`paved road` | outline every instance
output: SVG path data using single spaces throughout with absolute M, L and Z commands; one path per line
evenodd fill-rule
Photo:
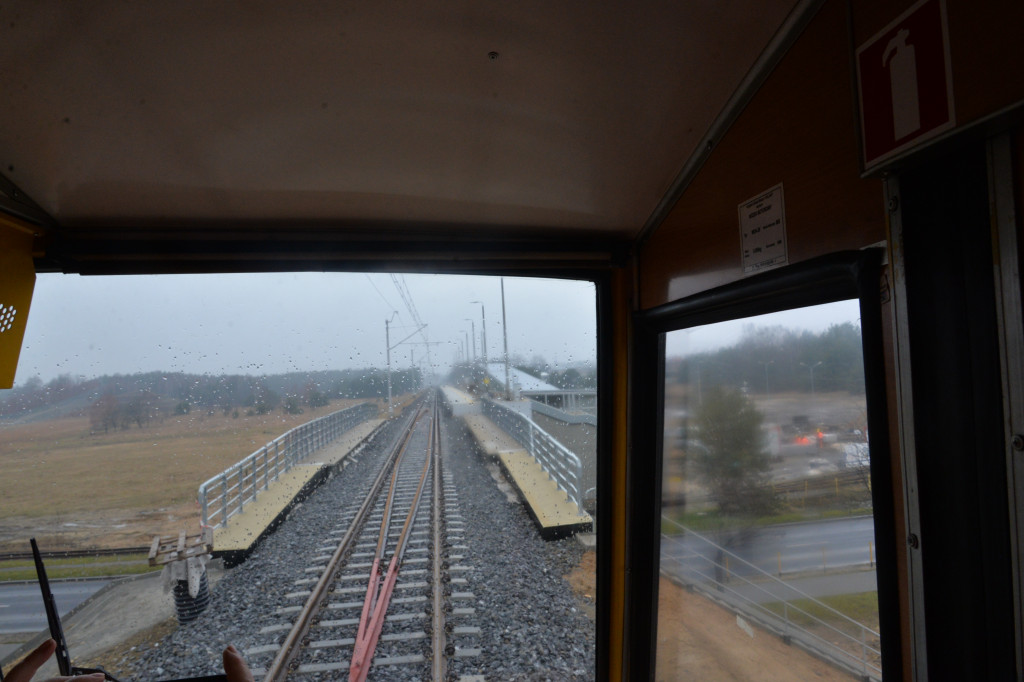
M 33 633 L 48 628 L 38 583 L 16 584 L 0 584 L 0 634 Z M 51 582 L 51 586 L 59 612 L 62 616 L 110 582 L 98 579 L 97 581 L 83 581 Z
M 719 540 L 729 554 L 729 569 L 740 574 L 761 571 L 771 574 L 781 574 L 867 567 L 873 561 L 874 549 L 873 521 L 870 516 L 757 528 Z M 688 534 L 662 538 L 662 561 L 680 561 L 700 564 L 699 558 L 712 563 L 719 559 L 715 534 Z

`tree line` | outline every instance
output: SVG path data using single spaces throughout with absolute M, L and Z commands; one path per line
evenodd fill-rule
M 778 326 L 746 328 L 739 342 L 732 346 L 709 352 L 694 354 L 684 358 L 668 358 L 667 365 L 668 378 L 679 383 L 730 386 L 757 394 L 822 391 L 845 391 L 856 395 L 865 391 L 861 334 L 858 325 L 848 322 L 833 325 L 823 332 L 797 331 Z
M 226 415 L 263 414 L 279 409 L 291 413 L 326 406 L 334 399 L 378 399 L 387 397 L 387 371 L 371 368 L 256 376 L 244 375 L 207 375 L 155 372 L 126 375 L 110 375 L 88 379 L 62 375 L 45 384 L 36 377 L 11 390 L 0 401 L 0 417 L 13 418 L 54 407 L 67 415 L 88 415 L 93 432 L 142 426 L 172 414 L 187 414 L 196 408 L 206 412 L 221 411 Z M 423 383 L 419 368 L 392 371 L 392 391 L 397 394 L 418 390 Z

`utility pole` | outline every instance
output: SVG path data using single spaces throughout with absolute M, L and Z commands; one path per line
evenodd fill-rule
M 509 360 L 507 330 L 505 302 L 504 287 L 504 279 L 502 276 L 501 283 L 502 317 L 504 349 L 504 362 L 505 376 L 506 400 L 511 401 L 512 397 L 510 382 Z
M 481 307 L 482 326 L 481 337 L 481 347 L 479 356 L 481 359 L 483 364 L 486 368 L 488 362 L 487 355 L 486 328 L 486 324 L 485 307 L 482 301 L 473 301 L 470 303 L 478 303 Z
M 393 411 L 392 400 L 392 379 L 390 351 L 402 344 L 410 338 L 421 332 L 427 325 L 423 324 L 419 325 L 416 330 L 392 346 L 390 340 L 389 326 L 395 315 L 398 315 L 396 310 L 390 318 L 385 321 L 386 331 L 386 348 L 387 370 L 388 402 L 388 412 L 390 417 Z
M 434 366 L 432 362 L 430 351 L 430 346 L 435 345 L 443 345 L 445 342 L 433 341 L 409 341 L 407 340 L 420 331 L 415 332 L 400 343 L 407 343 L 413 346 L 420 345 L 424 345 L 426 348 L 427 361 L 428 369 L 432 377 L 434 370 Z M 414 354 L 414 350 L 411 350 L 410 354 L 411 360 L 411 366 L 416 370 Z M 419 329 L 425 328 L 427 326 L 425 325 Z M 421 380 L 423 379 L 423 375 L 421 373 Z
M 475 325 L 475 321 L 470 318 L 464 318 L 464 321 L 471 321 L 471 337 L 473 341 L 471 352 L 472 357 L 467 356 L 467 360 L 475 360 L 476 352 L 475 343 L 476 345 Z
M 484 305 L 482 301 L 471 301 L 470 304 L 480 304 L 481 308 L 482 323 L 481 342 L 481 353 L 482 361 L 486 372 L 487 362 L 487 353 L 486 330 L 486 321 Z
M 391 351 L 389 328 L 390 322 L 397 313 L 395 312 L 391 317 L 385 321 L 386 331 L 386 349 L 387 371 L 387 399 L 388 411 L 389 417 L 392 413 L 392 379 L 391 368 L 390 349 Z

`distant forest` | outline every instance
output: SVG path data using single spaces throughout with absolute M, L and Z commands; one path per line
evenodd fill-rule
M 690 355 L 686 358 L 667 358 L 666 369 L 669 380 L 684 384 L 701 382 L 707 386 L 714 385 L 731 386 L 752 393 L 811 392 L 812 375 L 816 392 L 844 391 L 854 394 L 863 394 L 865 390 L 860 328 L 851 322 L 831 326 L 824 332 L 797 331 L 777 326 L 747 328 L 738 344 L 711 352 Z
M 129 375 L 116 375 L 79 380 L 65 374 L 45 384 L 37 377 L 0 395 L 0 418 L 15 418 L 57 407 L 64 416 L 76 414 L 90 417 L 93 431 L 142 426 L 154 419 L 174 413 L 185 414 L 193 410 L 220 411 L 227 415 L 264 414 L 278 409 L 295 414 L 307 407 L 323 407 L 336 398 L 382 398 L 387 396 L 387 372 L 380 369 L 351 369 L 261 376 L 235 375 L 209 375 L 154 372 Z M 392 371 L 392 389 L 395 394 L 418 390 L 423 382 L 418 368 Z

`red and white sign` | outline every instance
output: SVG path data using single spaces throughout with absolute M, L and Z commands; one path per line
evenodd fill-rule
M 955 122 L 945 0 L 921 0 L 856 50 L 856 58 L 862 128 L 864 164 L 867 169 L 953 127 Z

